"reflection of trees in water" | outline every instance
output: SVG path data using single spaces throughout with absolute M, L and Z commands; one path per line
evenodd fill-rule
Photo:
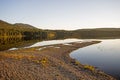
M 30 32 L 24 31 L 26 32 L 22 32 L 15 30 L 17 31 L 10 29 L 9 30 L 9 31 L 4 29 L 0 29 L 0 51 L 4 50 L 8 50 L 10 48 L 17 47 L 15 48 L 29 46 L 37 42 L 44 40 L 48 40 L 55 39 L 56 36 L 55 33 L 46 31 L 46 32 L 39 31 L 37 32 Z
M 16 48 L 28 46 L 32 45 L 37 42 L 42 40 L 38 39 L 33 39 L 25 40 L 25 38 L 19 37 L 15 38 L 17 37 L 3 37 L 1 38 L 0 39 L 0 51 L 5 50 L 7 50 L 11 48 L 16 47 Z
M 22 37 L 22 33 L 20 31 L 11 29 L 7 30 L 3 29 L 0 29 L 0 36 L 5 37 Z
M 18 38 L 14 37 L 15 38 L 11 37 L 7 38 L 9 37 L 3 37 L 1 38 L 0 39 L 0 45 L 4 45 L 12 43 L 16 43 L 22 41 L 22 38 L 20 36 L 19 38 L 17 37 Z

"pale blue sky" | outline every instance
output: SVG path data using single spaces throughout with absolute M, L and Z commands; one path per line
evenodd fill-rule
M 111 27 L 115 28 L 116 27 L 120 27 L 120 0 L 0 0 L 0 19 L 6 21 L 10 23 L 25 23 L 30 24 L 39 28 L 46 29 L 66 29 L 71 30 L 85 28 L 95 28 L 100 27 L 98 28 L 105 27 Z

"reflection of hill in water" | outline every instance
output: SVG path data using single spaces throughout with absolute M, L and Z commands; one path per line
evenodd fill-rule
M 34 39 L 20 38 L 14 38 L 16 37 L 12 38 L 8 38 L 2 37 L 4 38 L 0 38 L 0 51 L 7 50 L 11 48 L 17 48 L 29 46 L 34 44 L 39 41 L 43 41 L 39 39 Z

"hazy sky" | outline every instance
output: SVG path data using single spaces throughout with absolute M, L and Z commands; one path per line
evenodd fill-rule
M 6 21 L 10 23 L 25 23 L 30 24 L 39 28 L 46 29 L 67 29 L 71 30 L 75 29 L 88 28 L 107 27 L 120 27 L 120 0 L 0 0 L 0 19 Z

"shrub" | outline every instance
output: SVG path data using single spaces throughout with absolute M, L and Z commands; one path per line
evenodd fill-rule
M 75 60 L 75 65 L 79 65 L 81 63 L 79 61 Z
M 41 59 L 40 62 L 43 66 L 46 66 L 48 63 L 48 59 L 45 57 Z
M 94 71 L 95 70 L 94 66 L 88 65 L 84 65 L 84 68 L 89 70 Z
M 45 56 L 44 58 L 40 59 L 31 60 L 34 62 L 40 64 L 45 67 L 46 66 L 48 65 L 48 60 Z

